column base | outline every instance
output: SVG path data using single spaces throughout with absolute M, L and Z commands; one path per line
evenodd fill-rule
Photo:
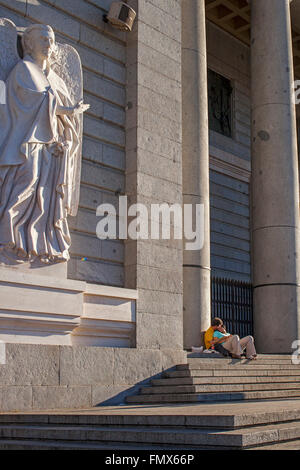
M 183 269 L 184 281 L 185 286 L 183 303 L 184 307 L 183 317 L 184 335 L 184 348 L 189 349 L 193 346 L 200 346 L 203 339 L 203 331 L 209 328 L 211 322 L 210 313 L 211 309 L 210 288 L 210 277 L 211 273 L 210 269 L 201 268 L 196 266 L 192 267 L 185 266 Z
M 259 353 L 289 353 L 293 352 L 292 345 L 293 341 L 299 338 L 300 314 L 299 304 L 300 294 L 300 287 L 296 285 L 289 285 L 279 284 L 277 285 L 268 285 L 254 288 L 253 303 L 254 301 L 254 335 L 256 348 Z

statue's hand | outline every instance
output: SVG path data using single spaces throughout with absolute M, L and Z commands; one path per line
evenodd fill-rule
M 90 107 L 90 105 L 88 104 L 83 103 L 83 100 L 81 100 L 74 106 L 73 110 L 73 114 L 81 114 L 88 110 Z
M 68 146 L 67 142 L 55 142 L 52 144 L 50 144 L 50 148 L 52 155 L 54 155 L 56 157 L 61 157 L 65 154 L 64 153 Z
M 85 104 L 84 105 L 83 100 L 80 100 L 75 106 L 69 107 L 62 106 L 58 105 L 56 110 L 56 114 L 59 115 L 76 115 L 81 114 L 88 110 L 90 107 L 90 105 L 89 104 Z

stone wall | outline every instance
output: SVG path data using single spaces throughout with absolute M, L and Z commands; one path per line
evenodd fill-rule
M 68 408 L 85 408 L 105 404 L 119 404 L 124 402 L 125 396 L 136 393 L 138 384 L 145 383 L 152 377 L 159 375 L 162 371 L 171 368 L 178 363 L 186 362 L 186 354 L 182 351 L 166 350 L 147 350 L 141 351 L 116 348 L 99 348 L 75 346 L 60 346 L 17 344 L 6 344 L 6 363 L 0 365 L 0 411 L 13 411 Z
M 133 32 L 128 36 L 127 57 L 128 84 L 127 95 L 126 132 L 126 190 L 129 204 L 142 203 L 148 208 L 149 224 L 151 220 L 151 204 L 182 204 L 182 156 L 181 101 L 181 4 L 179 0 L 133 0 L 128 3 L 138 12 Z M 125 285 L 129 288 L 137 288 L 139 293 L 137 304 L 137 348 L 182 348 L 182 276 L 182 240 L 174 240 L 172 232 L 170 240 L 139 240 L 127 240 L 125 247 Z
M 250 191 L 249 186 L 251 170 L 250 107 L 250 51 L 248 47 L 211 23 L 207 21 L 207 43 L 208 67 L 218 73 L 231 80 L 233 88 L 232 108 L 233 112 L 233 134 L 232 139 L 210 130 L 210 197 L 211 219 L 211 263 L 212 275 L 227 278 L 246 281 L 251 281 L 250 216 Z
M 244 181 L 212 170 L 210 171 L 211 211 L 211 253 L 212 275 L 222 277 L 246 281 L 251 280 L 250 237 L 250 219 L 249 196 L 249 182 Z
M 34 23 L 49 23 L 54 29 L 57 41 L 70 44 L 79 52 L 82 61 L 84 82 L 84 100 L 92 105 L 84 120 L 83 160 L 81 182 L 81 192 L 78 215 L 69 219 L 72 237 L 71 259 L 68 265 L 68 278 L 116 286 L 124 286 L 124 249 L 122 241 L 114 240 L 100 241 L 96 236 L 96 225 L 99 220 L 96 216 L 96 207 L 103 202 L 111 203 L 118 207 L 118 193 L 123 193 L 125 186 L 125 130 L 126 70 L 125 66 L 126 54 L 126 35 L 103 22 L 103 14 L 107 13 L 111 0 L 26 0 L 14 1 L 0 0 L 0 16 L 10 19 L 19 27 L 24 27 Z
M 54 28 L 57 40 L 73 45 L 79 52 L 83 65 L 85 101 L 92 104 L 85 116 L 80 206 L 78 216 L 69 220 L 72 233 L 71 260 L 68 264 L 68 282 L 86 282 L 91 292 L 84 292 L 86 317 L 79 323 L 78 318 L 70 346 L 53 344 L 7 344 L 7 364 L 0 367 L 0 410 L 82 407 L 94 406 L 113 399 L 112 403 L 121 403 L 127 393 L 136 392 L 136 385 L 181 362 L 186 362 L 186 355 L 182 348 L 182 240 L 157 240 L 99 241 L 95 235 L 97 221 L 95 208 L 104 201 L 118 206 L 118 195 L 127 193 L 129 205 L 139 201 L 149 208 L 152 203 L 182 203 L 181 130 L 181 8 L 179 0 L 130 2 L 139 14 L 132 33 L 125 34 L 104 23 L 102 17 L 109 7 L 112 0 L 44 0 L 10 1 L 0 0 L 0 15 L 14 21 L 17 26 L 24 27 L 37 22 L 50 24 Z M 97 347 L 81 346 L 82 342 L 93 346 L 94 320 L 108 331 L 116 319 L 124 324 L 124 318 L 118 317 L 118 306 L 113 299 L 108 306 L 102 299 L 96 301 L 92 283 L 138 290 L 138 298 L 134 299 L 134 319 L 126 309 L 125 327 L 136 327 L 136 338 L 132 339 L 132 334 L 121 344 L 119 340 L 112 342 L 111 335 Z M 26 320 L 33 313 L 31 308 Z

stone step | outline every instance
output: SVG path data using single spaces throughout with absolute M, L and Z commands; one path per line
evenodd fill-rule
M 250 370 L 254 369 L 259 370 L 271 369 L 286 370 L 299 370 L 300 366 L 289 363 L 285 364 L 273 363 L 269 364 L 256 361 L 250 361 L 246 362 L 242 360 L 229 360 L 225 359 L 223 360 L 218 360 L 213 363 L 210 361 L 197 362 L 185 364 L 177 365 L 176 368 L 177 371 L 194 370 L 215 370 L 219 369 L 230 370 L 234 369 L 237 370 Z
M 129 444 L 125 445 L 121 443 L 101 444 L 93 442 L 85 443 L 76 441 L 72 442 L 68 441 L 50 441 L 28 440 L 0 440 L 0 450 L 111 450 L 116 451 L 117 448 L 119 451 L 136 450 L 173 450 L 177 451 L 184 450 L 208 450 L 205 446 L 198 447 L 171 445 L 155 445 Z M 277 441 L 270 444 L 263 444 L 256 446 L 247 448 L 248 451 L 265 450 L 273 451 L 286 450 L 295 451 L 300 450 L 300 439 L 295 439 L 297 440 Z M 209 450 L 214 450 L 218 450 L 214 446 L 210 446 Z
M 300 356 L 296 356 L 291 354 L 258 354 L 257 357 L 256 361 L 263 361 L 267 360 L 272 362 L 277 361 L 281 362 L 292 361 L 292 359 L 296 357 L 298 360 Z M 222 355 L 218 353 L 209 353 L 211 354 L 206 353 L 198 354 L 200 353 L 195 353 L 193 354 L 188 354 L 187 358 L 189 363 L 190 362 L 204 360 L 216 360 L 221 359 L 222 361 L 225 360 L 233 360 L 230 358 L 226 358 Z M 246 360 L 245 356 L 242 360 Z
M 128 444 L 137 448 L 141 445 L 147 445 L 176 446 L 177 450 L 183 446 L 187 448 L 197 448 L 244 449 L 264 444 L 271 444 L 300 438 L 300 421 L 291 423 L 276 423 L 269 425 L 248 427 L 240 429 L 231 429 L 227 430 L 216 428 L 211 429 L 201 428 L 197 429 L 189 428 L 144 426 L 134 427 L 102 426 L 40 425 L 0 425 L 0 440 L 7 443 L 7 439 L 14 439 L 16 445 L 25 439 L 30 440 L 30 445 L 35 441 L 48 441 L 52 446 L 54 441 L 72 442 L 76 444 L 80 442 L 93 445 L 118 443 Z
M 251 391 L 219 393 L 199 393 L 177 394 L 144 394 L 132 396 L 128 396 L 125 401 L 129 404 L 146 404 L 154 403 L 158 404 L 177 403 L 191 403 L 214 402 L 240 401 L 247 400 L 260 400 L 279 399 L 283 398 L 288 399 L 295 397 L 300 397 L 300 389 L 291 389 L 285 390 L 267 390 Z
M 278 451 L 288 450 L 293 451 L 299 451 L 300 449 L 300 439 L 298 439 L 294 440 L 280 441 L 275 443 L 262 445 L 256 447 L 252 447 L 248 450 L 257 451 L 255 450 Z
M 178 394 L 199 393 L 238 392 L 262 390 L 262 391 L 277 390 L 300 390 L 300 380 L 299 382 L 269 383 L 258 383 L 218 384 L 183 385 L 165 386 L 146 386 L 140 388 L 140 393 L 143 394 Z
M 113 442 L 103 443 L 95 441 L 84 442 L 84 441 L 62 441 L 51 440 L 47 441 L 43 440 L 23 439 L 0 439 L 0 450 L 103 450 L 107 451 L 109 450 L 116 451 L 116 448 L 118 451 L 137 450 L 182 450 L 186 449 L 185 447 L 179 448 L 175 445 L 153 445 L 130 443 L 125 444 L 121 442 Z M 204 451 L 204 448 L 200 449 Z
M 162 375 L 162 377 L 167 378 L 181 378 L 204 377 L 250 377 L 255 376 L 259 377 L 268 376 L 289 376 L 289 374 L 296 376 L 300 375 L 300 368 L 295 368 L 291 370 L 286 368 L 280 369 L 265 369 L 267 368 L 259 369 L 243 369 L 234 367 L 232 368 L 228 367 L 227 369 L 222 368 L 220 369 L 205 369 L 181 370 L 165 371 Z
M 291 363 L 291 355 L 259 355 L 256 361 L 240 360 L 234 360 L 230 358 L 218 357 L 214 359 L 212 354 L 209 358 L 205 357 L 189 358 L 188 363 L 177 365 L 175 370 L 165 371 L 160 378 L 151 380 L 150 385 L 141 388 L 139 396 L 129 396 L 126 403 L 179 403 L 215 401 L 264 400 L 275 398 L 285 398 L 298 397 L 300 388 L 300 369 L 299 365 Z
M 62 411 L 57 412 L 53 411 L 38 413 L 10 413 L 0 414 L 0 425 L 7 425 L 16 426 L 20 425 L 57 426 L 106 426 L 110 427 L 115 426 L 132 426 L 136 427 L 140 426 L 181 427 L 183 428 L 188 427 L 198 428 L 197 427 L 230 429 L 270 424 L 280 422 L 285 422 L 300 421 L 300 401 L 295 405 L 294 403 L 292 407 L 288 405 L 284 408 L 273 407 L 270 409 L 263 407 L 250 405 L 250 408 L 239 408 L 237 413 L 234 406 L 229 407 L 225 414 L 216 412 L 208 414 L 207 407 L 200 409 L 205 412 L 200 414 L 193 408 L 188 408 L 189 413 L 177 413 L 178 408 L 167 408 L 167 414 L 163 406 L 163 413 L 160 408 L 151 408 L 151 412 L 149 415 L 149 409 L 144 412 L 144 407 L 138 408 L 125 407 L 123 412 L 121 407 L 117 407 L 117 415 L 115 408 L 112 415 L 110 411 L 103 413 L 107 408 L 101 407 L 99 412 L 98 406 L 93 413 L 92 409 L 88 411 L 80 410 L 66 413 Z M 217 405 L 217 412 L 219 408 Z
M 265 365 L 277 365 L 281 366 L 290 365 L 294 365 L 299 367 L 299 364 L 293 362 L 292 358 L 278 360 L 280 359 L 275 360 L 263 358 L 254 360 L 250 360 L 245 358 L 239 359 L 228 358 L 222 357 L 224 358 L 207 358 L 209 359 L 200 358 L 188 359 L 187 362 L 188 363 L 180 364 L 176 367 L 180 368 L 186 368 L 198 366 L 203 365 L 210 365 L 214 367 L 224 365 L 232 365 L 237 364 L 246 366 Z
M 242 377 L 238 376 L 221 376 L 217 377 L 213 376 L 195 377 L 180 377 L 159 379 L 155 379 L 151 380 L 151 383 L 154 387 L 182 385 L 219 384 L 237 384 L 244 383 L 242 384 L 251 383 L 282 383 L 295 382 L 300 381 L 300 375 L 293 375 L 271 376 L 265 375 L 259 376 L 255 375 Z
M 151 414 L 143 412 L 143 408 L 135 414 L 128 414 L 128 410 L 120 414 L 100 414 L 81 411 L 69 413 L 55 412 L 32 414 L 0 414 L 0 449 L 55 450 L 129 450 L 137 449 L 156 450 L 182 450 L 189 449 L 193 450 L 226 449 L 262 449 L 266 448 L 274 449 L 287 448 L 293 450 L 291 442 L 299 443 L 300 437 L 300 406 L 287 406 L 286 408 L 265 410 L 261 407 L 254 412 L 251 408 L 236 413 L 232 407 L 224 414 L 212 413 L 206 414 L 188 413 L 178 414 L 175 409 L 173 414 L 164 414 L 156 406 Z

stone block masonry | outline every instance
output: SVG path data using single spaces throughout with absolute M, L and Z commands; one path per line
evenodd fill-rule
M 96 208 L 103 203 L 111 203 L 117 207 L 118 195 L 127 194 L 129 206 L 135 202 L 182 204 L 181 46 L 181 2 L 174 0 L 161 2 L 141 0 L 130 2 L 138 14 L 132 33 L 126 34 L 103 22 L 103 14 L 107 13 L 112 0 L 32 0 L 17 2 L 0 0 L 0 15 L 12 20 L 21 30 L 33 23 L 48 23 L 53 27 L 58 42 L 69 43 L 77 49 L 82 60 L 84 84 L 84 100 L 92 106 L 85 116 L 80 199 L 78 215 L 70 219 L 72 243 L 67 282 L 61 290 L 59 282 L 54 286 L 33 278 L 13 279 L 0 278 L 4 302 L 0 311 L 0 340 L 17 343 L 111 347 L 136 347 L 143 352 L 168 348 L 182 350 L 182 297 L 183 285 L 181 241 L 175 240 L 140 241 L 98 240 L 96 236 Z M 112 295 L 99 294 L 104 285 L 117 289 Z M 124 291 L 134 290 L 133 298 L 124 297 Z M 26 294 L 24 310 L 19 299 Z M 141 291 L 141 297 L 135 296 L 136 291 Z M 106 390 L 115 384 L 107 383 Z M 18 326 L 21 334 L 15 333 Z
M 57 42 L 73 45 L 80 55 L 83 67 L 84 100 L 92 105 L 84 120 L 83 157 L 79 208 L 77 217 L 69 217 L 69 224 L 72 238 L 71 259 L 68 265 L 68 277 L 72 279 L 103 284 L 113 286 L 124 287 L 124 251 L 122 242 L 108 240 L 101 243 L 97 238 L 95 228 L 99 219 L 96 216 L 96 207 L 104 202 L 109 202 L 116 197 L 115 191 L 124 192 L 125 184 L 125 118 L 126 84 L 126 35 L 103 22 L 103 14 L 107 13 L 112 0 L 91 1 L 79 0 L 28 0 L 14 1 L 0 0 L 0 16 L 12 20 L 18 27 L 23 28 L 35 23 L 50 24 L 54 29 Z
M 157 376 L 164 371 L 186 361 L 186 356 L 183 351 L 174 349 L 148 350 L 139 351 L 134 349 L 130 349 L 72 346 L 18 344 L 6 343 L 6 364 L 0 365 L 0 411 L 15 411 L 70 408 L 85 408 L 105 404 L 119 404 L 124 402 L 126 396 L 136 392 L 136 385 L 146 383 L 149 379 Z
M 128 3 L 137 11 L 137 18 L 132 33 L 127 36 L 127 100 L 126 123 L 126 191 L 129 205 L 136 203 L 157 203 L 182 204 L 182 131 L 181 108 L 181 4 L 177 1 L 162 2 L 141 0 L 132 0 Z M 138 289 L 139 295 L 137 302 L 137 348 L 145 349 L 174 348 L 182 348 L 183 339 L 182 320 L 183 273 L 182 269 L 183 257 L 182 243 L 176 243 L 176 251 L 172 246 L 174 242 L 172 233 L 168 244 L 163 240 L 133 240 L 125 241 L 125 287 Z M 176 296 L 176 308 L 172 308 L 173 297 Z M 172 257 L 172 267 L 169 261 Z

